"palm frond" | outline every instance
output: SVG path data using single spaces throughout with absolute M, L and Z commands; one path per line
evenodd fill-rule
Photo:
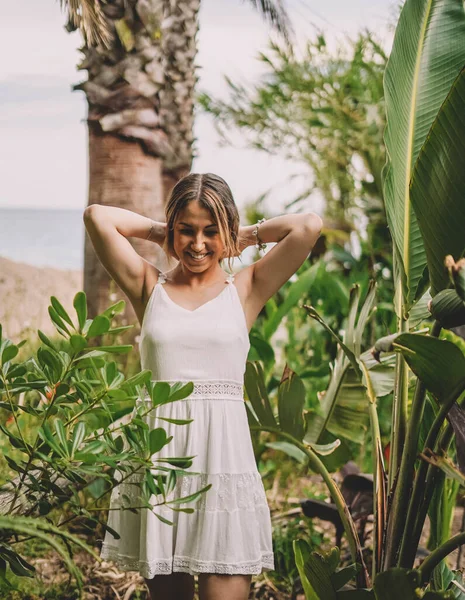
M 59 0 L 61 9 L 67 11 L 67 16 L 68 20 L 73 27 L 80 29 L 86 44 L 94 46 L 102 45 L 108 48 L 110 44 L 112 37 L 108 23 L 100 5 L 100 0 Z
M 287 44 L 290 44 L 290 38 L 294 36 L 293 28 L 289 17 L 282 0 L 249 0 L 249 1 L 257 11 L 263 15 L 280 34 L 282 34 Z

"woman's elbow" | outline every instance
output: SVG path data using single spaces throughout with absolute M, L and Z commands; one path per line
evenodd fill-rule
M 323 222 L 321 218 L 317 214 L 313 213 L 308 213 L 307 216 L 306 225 L 311 232 L 316 234 L 319 236 L 323 227 Z
M 86 207 L 83 212 L 83 218 L 84 222 L 89 221 L 93 219 L 95 219 L 96 215 L 101 207 L 100 205 L 96 204 L 91 204 Z

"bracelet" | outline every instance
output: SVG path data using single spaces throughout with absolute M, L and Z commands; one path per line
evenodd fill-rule
M 252 233 L 256 238 L 257 241 L 255 245 L 258 250 L 265 250 L 266 248 L 266 243 L 262 242 L 259 237 L 258 232 L 259 227 L 261 223 L 262 223 L 267 219 L 263 218 L 258 220 L 255 228 Z
M 151 225 L 148 236 L 147 236 L 146 240 L 149 240 L 150 237 L 153 229 L 153 222 L 152 220 Z

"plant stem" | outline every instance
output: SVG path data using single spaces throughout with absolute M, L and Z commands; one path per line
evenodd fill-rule
M 390 568 L 396 561 L 396 557 L 400 544 L 406 541 L 406 537 L 403 533 L 406 521 L 407 510 L 414 473 L 414 467 L 417 454 L 419 431 L 418 425 L 421 421 L 423 414 L 426 389 L 419 379 L 417 382 L 404 447 L 402 454 L 398 478 L 393 498 L 389 517 L 388 528 L 386 536 L 388 541 L 386 551 L 386 560 L 385 567 Z
M 385 472 L 378 417 L 375 403 L 369 402 L 369 409 L 372 437 L 372 447 L 373 457 L 375 461 L 375 467 L 373 471 L 373 512 L 374 516 L 373 537 L 372 581 L 374 581 L 377 573 L 381 566 L 382 558 L 386 512 L 386 485 Z
M 388 479 L 388 488 L 390 492 L 393 489 L 394 481 L 400 467 L 402 453 L 406 432 L 407 414 L 408 394 L 408 367 L 402 354 L 398 353 L 396 359 L 396 365 L 395 369 L 396 375 L 394 390 L 392 415 L 390 447 L 390 459 Z M 408 332 L 408 320 L 399 319 L 398 331 L 401 333 Z
M 418 426 L 423 418 L 426 389 L 421 381 L 417 379 L 416 386 L 406 433 L 404 448 L 400 457 L 400 467 L 389 515 L 386 539 L 386 554 L 384 568 L 390 568 L 395 564 L 399 550 L 399 546 L 404 549 L 410 547 L 411 539 L 406 527 L 412 505 L 409 501 L 418 447 L 419 434 L 420 430 Z M 431 336 L 438 337 L 442 327 L 435 321 L 431 331 Z M 398 567 L 401 560 L 401 553 L 398 558 Z
M 413 567 L 417 549 L 428 510 L 434 490 L 435 475 L 439 472 L 438 468 L 422 460 L 418 468 L 407 514 L 407 518 L 399 557 L 398 566 L 409 568 Z M 428 448 L 440 452 L 447 448 L 452 438 L 453 432 L 451 425 L 447 426 L 438 442 L 438 437 L 442 426 L 451 407 L 463 392 L 462 388 L 452 391 L 450 396 L 441 406 L 434 420 L 424 444 L 424 449 Z
M 421 575 L 421 579 L 423 584 L 428 581 L 434 568 L 449 554 L 457 548 L 465 543 L 465 532 L 461 532 L 448 540 L 431 553 L 429 555 L 423 562 L 418 569 Z
M 372 442 L 372 453 L 375 464 L 373 471 L 373 513 L 374 517 L 373 542 L 372 579 L 374 580 L 376 575 L 382 563 L 384 545 L 384 535 L 386 515 L 386 474 L 384 464 L 378 415 L 376 406 L 377 404 L 377 398 L 369 372 L 364 362 L 360 361 L 361 370 L 365 379 L 367 395 L 369 401 L 368 406 L 370 419 Z
M 406 435 L 407 423 L 408 389 L 408 366 L 402 354 L 398 353 L 396 357 L 396 365 L 395 370 L 396 376 L 394 389 L 390 445 L 391 449 L 388 478 L 388 491 L 394 494 L 388 513 L 387 528 L 385 539 L 386 543 L 384 554 L 383 569 L 388 569 L 394 565 L 398 546 L 398 540 L 401 530 L 397 527 L 398 517 L 398 509 L 395 504 L 398 497 L 397 484 L 394 489 L 396 478 L 400 476 L 400 470 Z M 398 333 L 408 332 L 408 320 L 399 319 Z
M 355 525 L 344 498 L 336 483 L 332 479 L 328 471 L 311 447 L 301 442 L 293 436 L 274 427 L 265 426 L 261 425 L 250 425 L 250 430 L 264 431 L 275 434 L 289 441 L 307 455 L 308 459 L 308 466 L 322 477 L 336 506 L 347 536 L 348 541 L 353 561 L 363 566 L 359 574 L 357 583 L 359 587 L 369 587 L 370 583 L 370 578 L 364 560 L 362 550 Z
M 456 571 L 460 569 L 462 550 L 462 547 L 460 546 L 457 557 L 456 567 Z M 464 509 L 463 507 L 462 512 L 461 531 L 465 531 L 465 507 Z

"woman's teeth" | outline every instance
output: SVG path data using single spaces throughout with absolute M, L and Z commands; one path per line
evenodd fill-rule
M 209 253 L 204 254 L 199 256 L 200 255 L 194 255 L 188 252 L 189 256 L 191 256 L 194 260 L 199 261 L 203 260 L 207 255 Z

